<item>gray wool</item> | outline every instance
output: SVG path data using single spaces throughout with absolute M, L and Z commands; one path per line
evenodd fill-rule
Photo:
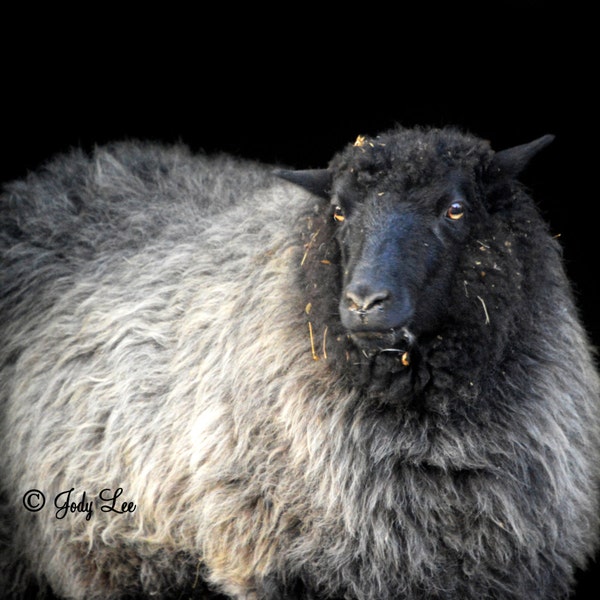
M 489 238 L 470 236 L 457 260 L 448 305 L 468 307 L 446 318 L 443 332 L 418 342 L 421 360 L 392 378 L 387 396 L 351 376 L 357 367 L 335 311 L 324 310 L 317 296 L 341 291 L 330 237 L 317 240 L 318 224 L 331 209 L 328 202 L 276 176 L 270 167 L 222 156 L 192 155 L 186 148 L 124 143 L 59 157 L 24 180 L 5 185 L 0 202 L 0 588 L 16 599 L 32 584 L 67 599 L 104 600 L 201 594 L 204 585 L 237 600 L 314 599 L 356 600 L 479 599 L 566 599 L 576 568 L 584 566 L 598 543 L 600 466 L 600 387 L 591 347 L 579 320 L 557 247 L 521 186 L 489 183 L 480 174 L 494 155 L 488 147 L 456 132 L 398 132 L 391 133 L 399 146 L 410 144 L 435 158 L 440 146 L 427 145 L 432 135 L 460 141 L 467 157 L 469 173 L 497 207 L 480 210 Z M 27 490 L 43 491 L 46 505 L 35 513 L 23 506 Z M 427 162 L 406 152 L 402 157 L 417 171 Z M 84 494 L 91 512 L 76 509 Z M 505 208 L 518 197 L 526 209 Z M 346 169 L 343 158 L 329 168 Z M 27 500 L 36 509 L 39 495 Z

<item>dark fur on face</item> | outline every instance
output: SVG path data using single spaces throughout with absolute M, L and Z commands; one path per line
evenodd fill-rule
M 445 371 L 452 370 L 452 379 L 460 378 L 467 390 L 475 376 L 474 365 L 484 371 L 507 355 L 509 341 L 527 324 L 520 322 L 518 308 L 525 297 L 539 288 L 539 281 L 552 277 L 548 263 L 532 264 L 531 255 L 559 254 L 559 249 L 551 240 L 531 201 L 513 178 L 534 154 L 551 140 L 550 136 L 510 151 L 494 153 L 486 142 L 452 130 L 439 131 L 397 130 L 371 139 L 362 138 L 333 159 L 327 170 L 287 174 L 290 178 L 320 194 L 324 202 L 303 233 L 306 244 L 303 275 L 310 305 L 309 319 L 315 340 L 327 339 L 322 349 L 349 384 L 358 386 L 387 402 L 420 404 Z M 335 276 L 323 277 L 324 270 L 335 271 Z

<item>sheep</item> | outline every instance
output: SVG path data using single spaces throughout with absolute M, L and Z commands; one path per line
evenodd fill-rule
M 529 161 L 551 141 L 551 135 L 495 153 L 489 143 L 456 128 L 396 128 L 373 137 L 359 136 L 322 169 L 294 171 L 223 155 L 194 154 L 184 147 L 129 141 L 58 157 L 25 179 L 4 186 L 0 211 L 0 375 L 1 429 L 0 586 L 11 599 L 50 588 L 58 598 L 97 600 L 225 596 L 236 600 L 566 599 L 577 572 L 598 548 L 600 493 L 600 387 L 593 351 L 579 319 L 557 242 L 518 177 Z

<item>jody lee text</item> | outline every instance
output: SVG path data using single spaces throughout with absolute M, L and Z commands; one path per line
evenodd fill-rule
M 97 496 L 89 495 L 86 491 L 78 492 L 73 488 L 58 493 L 54 498 L 55 515 L 57 519 L 63 519 L 71 514 L 84 513 L 86 520 L 90 520 L 97 507 L 101 512 L 119 514 L 133 513 L 137 507 L 133 501 L 123 498 L 123 488 L 119 487 L 114 490 L 106 487 Z M 37 512 L 43 509 L 46 503 L 45 495 L 40 490 L 32 489 L 25 493 L 23 500 L 24 507 L 31 512 Z

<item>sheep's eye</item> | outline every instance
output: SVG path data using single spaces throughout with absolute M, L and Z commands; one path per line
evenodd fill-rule
M 462 202 L 453 202 L 448 208 L 446 214 L 447 218 L 451 220 L 459 220 L 464 216 L 465 210 L 464 206 Z
M 345 219 L 344 211 L 341 207 L 336 205 L 334 208 L 333 216 L 334 220 L 338 221 L 339 222 L 343 222 Z

